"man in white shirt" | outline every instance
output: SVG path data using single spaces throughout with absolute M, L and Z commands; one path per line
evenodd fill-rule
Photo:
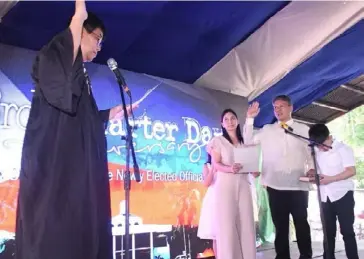
M 316 156 L 318 171 L 320 174 L 320 187 L 323 210 L 323 214 L 326 225 L 327 236 L 323 242 L 327 242 L 329 251 L 324 250 L 324 258 L 335 259 L 335 242 L 337 229 L 336 224 L 336 217 L 338 219 L 345 246 L 346 254 L 348 259 L 359 259 L 357 246 L 353 224 L 355 220 L 354 209 L 355 204 L 354 197 L 354 183 L 352 178 L 356 173 L 355 160 L 352 148 L 341 142 L 334 140 L 325 124 L 315 124 L 309 131 L 309 135 L 310 139 L 318 143 L 331 147 L 319 146 Z M 314 171 L 310 170 L 309 176 L 314 178 Z M 325 257 L 326 253 L 330 257 Z
M 247 119 L 244 128 L 244 140 L 245 144 L 260 144 L 263 156 L 262 177 L 262 182 L 267 188 L 269 202 L 272 218 L 276 231 L 275 243 L 276 259 L 290 259 L 289 236 L 289 215 L 291 214 L 294 222 L 298 246 L 300 254 L 300 259 L 305 259 L 312 258 L 312 249 L 310 227 L 307 218 L 307 214 L 309 190 L 309 184 L 299 180 L 300 176 L 305 176 L 307 171 L 311 168 L 312 162 L 308 146 L 308 142 L 299 138 L 285 133 L 284 128 L 297 134 L 302 135 L 308 138 L 308 126 L 293 121 L 291 115 L 293 108 L 290 98 L 284 95 L 276 97 L 273 101 L 274 114 L 279 122 L 266 125 L 254 135 L 253 128 L 254 118 L 258 115 L 260 110 L 257 102 L 253 103 L 248 109 L 247 114 Z

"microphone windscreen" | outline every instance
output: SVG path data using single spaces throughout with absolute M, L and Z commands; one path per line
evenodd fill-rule
M 112 70 L 117 69 L 118 65 L 116 61 L 114 60 L 116 59 L 110 58 L 107 60 L 108 67 Z

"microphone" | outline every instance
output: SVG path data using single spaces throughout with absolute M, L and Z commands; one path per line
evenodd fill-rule
M 285 123 L 281 123 L 281 127 L 284 129 L 289 131 L 292 132 L 294 131 L 292 127 L 291 127 Z
M 114 74 L 118 82 L 122 87 L 129 97 L 131 97 L 131 94 L 130 89 L 129 89 L 123 76 L 118 68 L 118 64 L 117 63 L 113 58 L 109 58 L 107 61 L 108 66 L 110 69 Z

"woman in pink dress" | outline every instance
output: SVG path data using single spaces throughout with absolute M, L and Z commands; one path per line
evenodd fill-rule
M 243 165 L 234 162 L 234 149 L 244 147 L 243 140 L 237 116 L 233 110 L 227 109 L 222 113 L 221 120 L 223 136 L 213 137 L 207 148 L 212 157 L 213 165 L 217 172 L 216 182 L 214 187 L 215 197 L 216 214 L 213 215 L 216 223 L 215 233 L 217 245 L 217 257 L 225 259 L 256 259 L 255 226 L 254 219 L 251 189 L 248 175 L 239 173 Z

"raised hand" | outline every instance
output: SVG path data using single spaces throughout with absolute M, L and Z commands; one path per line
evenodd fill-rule
M 73 16 L 70 24 L 69 27 L 71 31 L 73 40 L 73 62 L 74 62 L 78 54 L 80 45 L 81 45 L 81 39 L 83 27 L 83 23 L 84 23 L 88 16 L 88 14 L 86 8 L 85 0 L 76 0 L 75 3 L 75 12 Z
M 85 21 L 87 19 L 88 15 L 86 7 L 85 0 L 76 0 L 75 3 L 75 16 L 79 17 L 81 20 Z
M 254 118 L 258 115 L 260 111 L 259 104 L 258 102 L 254 102 L 248 107 L 247 114 L 247 118 Z

